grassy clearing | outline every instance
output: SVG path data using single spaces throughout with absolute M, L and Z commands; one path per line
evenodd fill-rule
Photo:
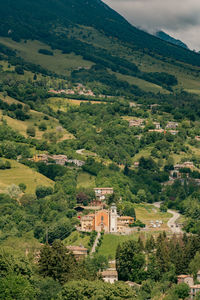
M 144 223 L 148 225 L 150 221 L 162 220 L 165 225 L 172 216 L 171 214 L 167 212 L 167 213 L 160 212 L 160 210 L 152 205 L 148 204 L 144 203 L 146 204 L 135 204 L 135 206 L 136 218 L 140 220 Z M 167 229 L 163 227 L 162 230 Z
M 47 69 L 60 74 L 65 74 L 65 75 L 71 71 L 80 67 L 92 67 L 92 62 L 84 60 L 81 56 L 76 55 L 72 53 L 70 54 L 62 54 L 62 52 L 58 50 L 53 51 L 54 55 L 53 56 L 45 55 L 38 53 L 38 49 L 43 49 L 52 50 L 49 46 L 45 44 L 38 41 L 27 41 L 26 43 L 22 41 L 18 43 L 9 38 L 5 38 L 1 37 L 0 40 L 1 43 L 17 51 L 17 54 L 26 60 L 33 63 L 38 64 Z
M 150 146 L 151 147 L 148 147 L 144 149 L 143 149 L 133 157 L 132 161 L 135 162 L 139 161 L 142 156 L 146 158 L 150 156 L 151 152 L 151 150 L 154 148 Z
M 80 106 L 81 102 L 86 103 L 90 102 L 92 104 L 100 104 L 105 103 L 107 102 L 99 101 L 81 100 L 70 99 L 62 97 L 52 97 L 48 99 L 48 105 L 55 111 L 59 110 L 58 109 L 62 111 L 67 111 L 69 107 L 73 105 L 78 106 Z
M 87 188 L 94 188 L 95 186 L 95 176 L 93 176 L 85 172 L 80 172 L 77 179 L 77 187 L 80 188 L 82 187 Z
M 129 84 L 138 86 L 140 88 L 145 91 L 150 92 L 156 93 L 158 92 L 162 93 L 169 94 L 169 91 L 168 91 L 164 89 L 160 86 L 146 81 L 132 76 L 124 75 L 118 73 L 114 73 L 119 80 L 127 81 Z
M 23 183 L 27 185 L 26 193 L 34 193 L 37 186 L 40 185 L 49 186 L 53 186 L 53 181 L 39 173 L 28 167 L 13 160 L 9 160 L 11 164 L 11 169 L 4 170 L 0 170 L 0 191 L 4 193 L 6 189 L 9 185 L 13 184 L 20 185 L 18 184 Z
M 117 247 L 119 244 L 129 240 L 137 240 L 137 239 L 139 235 L 136 232 L 135 234 L 129 235 L 128 236 L 120 235 L 105 234 L 103 240 L 102 244 L 99 249 L 98 254 L 100 255 L 104 255 L 110 258 L 111 259 L 115 258 L 115 255 Z
M 69 246 L 67 245 L 79 246 L 81 245 L 85 247 L 88 247 L 88 245 L 90 238 L 89 234 L 85 233 L 82 233 L 75 231 L 74 232 L 73 231 L 69 237 L 68 237 L 63 241 L 64 245 Z

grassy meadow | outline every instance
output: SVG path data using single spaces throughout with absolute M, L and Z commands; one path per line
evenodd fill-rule
M 18 185 L 22 183 L 26 184 L 27 188 L 25 192 L 28 193 L 35 193 L 35 190 L 38 185 L 48 186 L 52 186 L 54 185 L 53 181 L 41 174 L 28 167 L 13 160 L 8 160 L 11 164 L 11 169 L 1 170 L 0 171 L 0 192 L 5 192 L 8 186 L 12 184 L 14 184 Z
M 17 51 L 17 54 L 27 61 L 30 62 L 41 65 L 42 67 L 59 74 L 69 74 L 69 72 L 80 67 L 88 67 L 92 66 L 92 63 L 83 59 L 81 56 L 76 55 L 73 53 L 68 54 L 64 54 L 59 50 L 53 50 L 54 56 L 40 54 L 38 51 L 40 49 L 44 49 L 52 51 L 52 49 L 47 45 L 38 41 L 32 41 L 28 40 L 27 42 L 22 41 L 20 42 L 16 42 L 9 38 L 0 37 L 0 43 L 1 43 Z

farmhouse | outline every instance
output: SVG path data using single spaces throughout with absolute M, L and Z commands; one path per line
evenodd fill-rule
M 67 246 L 67 249 L 71 251 L 74 255 L 77 260 L 87 257 L 88 251 L 88 249 L 83 247 L 84 246 Z
M 116 281 L 118 281 L 118 274 L 116 270 L 114 269 L 109 269 L 105 270 L 100 273 L 102 277 L 102 278 L 105 282 L 114 283 Z

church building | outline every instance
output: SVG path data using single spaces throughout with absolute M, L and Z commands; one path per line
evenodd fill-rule
M 117 208 L 115 204 L 113 203 L 110 208 L 109 210 L 105 210 L 105 209 L 97 211 L 96 210 L 94 214 L 87 215 L 82 217 L 81 220 L 81 230 L 90 232 L 90 231 L 94 230 L 98 232 L 104 231 L 106 233 L 110 233 L 125 232 L 127 228 L 128 228 L 130 224 L 134 223 L 134 218 L 127 216 L 118 216 L 117 212 Z

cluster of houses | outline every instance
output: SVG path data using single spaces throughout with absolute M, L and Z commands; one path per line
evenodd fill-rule
M 162 184 L 165 186 L 166 185 L 173 185 L 174 181 L 178 179 L 183 185 L 184 183 L 186 178 L 191 181 L 196 185 L 200 185 L 200 179 L 198 178 L 190 178 L 190 174 L 191 173 L 187 172 L 187 169 L 192 171 L 197 170 L 199 169 L 195 168 L 194 163 L 190 161 L 187 161 L 185 162 L 174 165 L 174 169 L 170 171 L 169 181 L 168 181 Z M 183 170 L 185 170 L 184 173 L 184 178 L 183 175 Z
M 178 284 L 182 283 L 186 283 L 190 288 L 190 296 L 192 300 L 200 291 L 200 284 L 194 284 L 194 280 L 192 275 L 180 275 L 178 276 L 177 277 L 177 282 Z M 198 281 L 196 282 L 200 282 L 200 271 L 198 271 L 196 280 Z
M 96 96 L 95 95 L 92 91 L 93 90 L 87 89 L 81 84 L 78 84 L 75 88 L 71 89 L 70 88 L 57 90 L 53 89 L 51 89 L 50 88 L 49 93 L 57 94 L 61 94 L 76 95 L 92 96 Z
M 168 122 L 165 128 L 166 129 L 162 129 L 160 123 L 158 122 L 153 122 L 153 124 L 155 128 L 153 129 L 149 129 L 149 132 L 154 132 L 163 133 L 165 134 L 167 132 L 172 133 L 170 134 L 175 135 L 179 132 L 177 131 L 178 123 L 176 122 L 170 122 L 172 121 Z M 129 127 L 137 127 L 144 128 L 145 126 L 145 119 L 140 119 L 140 118 L 138 119 L 130 120 L 129 123 Z
M 42 153 L 44 154 L 39 154 L 32 156 L 34 157 L 29 160 L 33 160 L 35 162 L 44 162 L 45 164 L 49 164 L 54 163 L 63 166 L 67 164 L 67 163 L 74 164 L 79 167 L 83 166 L 85 163 L 85 162 L 80 160 L 74 159 L 68 159 L 66 155 L 52 155 L 46 154 Z

